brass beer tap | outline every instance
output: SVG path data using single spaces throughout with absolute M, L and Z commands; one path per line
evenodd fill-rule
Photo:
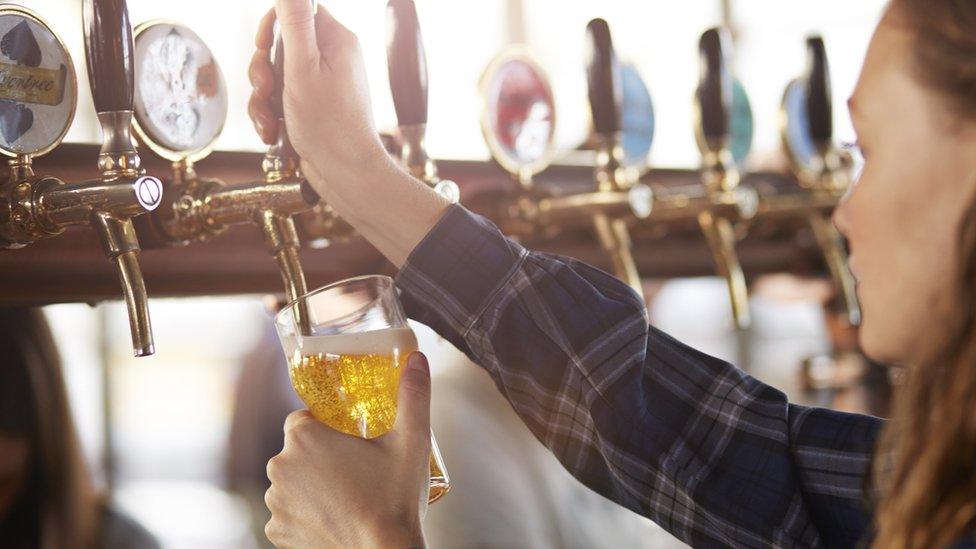
M 56 236 L 72 225 L 91 225 L 99 235 L 106 256 L 116 264 L 127 308 L 135 356 L 146 356 L 155 353 L 146 290 L 138 260 L 139 244 L 131 218 L 155 209 L 161 200 L 162 186 L 158 179 L 146 175 L 129 131 L 132 114 L 132 33 L 124 0 L 84 0 L 83 9 L 87 62 L 96 112 L 102 128 L 103 144 L 98 159 L 99 179 L 74 183 L 34 174 L 31 158 L 51 150 L 61 141 L 70 123 L 76 104 L 76 80 L 70 57 L 61 42 L 41 19 L 28 10 L 15 6 L 3 7 L 4 11 L 23 18 L 23 23 L 5 34 L 20 32 L 9 49 L 4 45 L 4 54 L 17 63 L 10 70 L 21 71 L 44 83 L 45 93 L 3 97 L 3 134 L 0 145 L 4 152 L 16 156 L 10 163 L 10 175 L 0 190 L 0 240 L 5 248 L 19 248 L 39 239 Z M 47 69 L 40 64 L 45 57 L 53 58 L 59 69 Z M 32 33 L 50 34 L 50 40 L 37 41 Z M 35 124 L 35 117 L 46 116 L 42 124 Z
M 737 238 L 734 223 L 755 212 L 741 206 L 749 201 L 739 190 L 739 172 L 734 162 L 730 148 L 733 81 L 728 62 L 729 40 L 728 30 L 715 27 L 702 34 L 699 44 L 701 63 L 700 82 L 695 96 L 698 144 L 703 156 L 702 179 L 708 200 L 697 214 L 698 222 L 712 252 L 718 272 L 726 280 L 735 326 L 740 329 L 746 328 L 751 324 L 746 281 L 735 248 Z
M 307 293 L 307 285 L 298 254 L 300 243 L 293 216 L 311 209 L 319 203 L 319 197 L 300 173 L 298 157 L 289 140 L 285 126 L 281 95 L 283 80 L 283 51 L 280 37 L 276 37 L 272 54 L 277 86 L 271 103 L 279 122 L 279 134 L 262 161 L 263 179 L 233 184 L 200 177 L 193 163 L 208 154 L 222 127 L 226 111 L 226 89 L 218 66 L 203 41 L 187 27 L 172 22 L 151 22 L 138 27 L 136 37 L 140 82 L 150 88 L 157 82 L 178 82 L 191 88 L 177 96 L 194 102 L 193 110 L 187 105 L 177 105 L 178 115 L 196 119 L 197 125 L 191 136 L 179 131 L 180 123 L 169 126 L 154 115 L 154 109 L 162 107 L 151 102 L 155 89 L 140 89 L 135 130 L 154 151 L 173 162 L 173 176 L 166 183 L 166 194 L 163 205 L 142 229 L 151 234 L 155 243 L 162 245 L 180 245 L 208 239 L 222 232 L 230 225 L 250 223 L 259 227 L 264 236 L 265 243 L 278 264 L 285 290 L 286 300 L 290 302 Z M 140 71 L 164 70 L 175 65 L 150 61 L 151 52 L 174 52 L 186 52 L 177 66 L 194 73 L 175 78 Z M 307 316 L 303 307 L 298 307 L 298 320 L 303 327 Z M 170 48 L 151 47 L 168 40 Z M 174 144 L 176 137 L 183 138 L 182 145 Z
M 401 140 L 401 161 L 413 176 L 433 188 L 440 194 L 452 202 L 459 201 L 459 189 L 453 181 L 440 179 L 436 164 L 428 155 L 425 140 L 428 115 L 428 76 L 426 55 L 414 0 L 390 0 L 387 7 L 387 23 L 388 31 L 387 52 L 389 79 Z
M 638 182 L 639 174 L 635 169 L 625 167 L 622 162 L 623 152 L 621 144 L 621 114 L 623 99 L 621 68 L 614 49 L 608 23 L 602 19 L 594 19 L 587 24 L 588 54 L 587 68 L 589 99 L 595 136 L 597 141 L 596 164 L 594 174 L 597 186 L 596 193 L 589 194 L 590 204 L 625 203 L 630 206 L 634 217 L 640 219 L 650 216 L 653 197 L 650 188 Z M 602 246 L 611 258 L 615 273 L 643 297 L 641 280 L 632 255 L 632 245 L 627 217 L 615 215 L 598 207 L 592 213 L 592 223 Z
M 833 141 L 833 111 L 829 67 L 823 40 L 818 35 L 807 38 L 807 61 L 804 74 L 790 83 L 785 91 L 781 111 L 781 131 L 783 146 L 795 175 L 805 191 L 800 201 L 764 199 L 760 206 L 760 215 L 799 215 L 806 218 L 820 248 L 849 323 L 854 327 L 860 324 L 860 309 L 856 294 L 854 279 L 847 265 L 847 253 L 843 238 L 831 221 L 830 216 L 851 183 L 851 161 L 848 155 L 836 147 Z

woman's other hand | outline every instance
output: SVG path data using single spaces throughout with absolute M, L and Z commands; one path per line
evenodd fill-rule
M 306 411 L 293 412 L 286 420 L 284 449 L 268 463 L 268 477 L 272 484 L 265 499 L 272 516 L 266 527 L 267 538 L 280 548 L 337 547 L 423 547 L 421 516 L 426 511 L 429 477 L 430 433 L 430 378 L 427 358 L 416 351 L 410 356 L 400 381 L 397 419 L 393 429 L 383 436 L 368 440 L 341 433 L 316 420 Z

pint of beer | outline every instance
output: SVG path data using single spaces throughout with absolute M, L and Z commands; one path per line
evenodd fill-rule
M 285 307 L 276 317 L 276 326 L 288 361 L 290 378 L 297 393 L 315 418 L 342 432 L 365 438 L 374 438 L 392 429 L 396 419 L 399 378 L 408 356 L 418 348 L 416 338 L 407 323 L 390 278 L 383 276 L 367 276 L 347 280 L 313 291 Z M 449 490 L 449 479 L 432 435 L 429 502 L 437 500 Z M 300 315 L 307 315 L 307 322 L 298 322 Z

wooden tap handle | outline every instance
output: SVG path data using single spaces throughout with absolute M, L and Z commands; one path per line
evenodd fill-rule
M 810 126 L 811 136 L 815 143 L 826 144 L 833 139 L 833 120 L 830 75 L 823 39 L 818 36 L 813 36 L 807 39 L 807 65 L 804 81 L 806 89 L 806 103 L 805 107 Z
M 424 45 L 414 0 L 390 0 L 387 7 L 387 24 L 388 30 L 387 53 L 389 77 L 393 101 L 399 126 L 426 124 L 428 116 L 428 72 Z
M 731 116 L 733 92 L 733 82 L 727 59 L 730 39 L 727 29 L 717 27 L 708 30 L 701 36 L 699 45 L 700 63 L 700 77 L 697 98 L 699 105 L 702 136 L 709 142 L 721 142 L 727 140 L 731 132 Z
M 129 111 L 133 110 L 134 69 L 133 56 L 134 49 L 132 29 L 125 0 L 84 0 L 83 8 L 84 36 L 89 79 L 96 112 Z
M 614 50 L 609 27 L 605 20 L 598 18 L 590 21 L 587 27 L 587 66 L 589 99 L 595 133 L 606 135 L 612 135 L 621 130 L 621 114 L 623 99 L 620 64 Z

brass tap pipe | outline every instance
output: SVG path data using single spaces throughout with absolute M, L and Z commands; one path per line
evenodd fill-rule
M 115 217 L 104 212 L 96 212 L 93 219 L 95 227 L 101 237 L 106 254 L 116 265 L 123 291 L 123 295 L 127 310 L 134 353 L 137 357 L 152 355 L 154 351 L 154 346 L 151 323 L 148 310 L 148 298 L 140 266 L 137 257 L 139 245 L 131 219 Z
M 231 184 L 212 187 L 203 200 L 203 209 L 210 225 L 219 226 L 240 223 L 254 222 L 256 215 L 263 215 L 259 212 L 268 211 L 287 217 L 308 210 L 319 202 L 319 197 L 304 179 L 279 179 L 274 182 L 262 182 Z
M 279 214 L 271 210 L 263 210 L 258 214 L 257 221 L 263 233 L 266 245 L 273 255 L 278 265 L 285 289 L 286 302 L 290 303 L 295 302 L 294 309 L 295 321 L 302 335 L 310 335 L 312 332 L 307 305 L 304 301 L 295 301 L 308 292 L 306 280 L 298 254 L 300 244 L 293 218 L 289 216 Z
M 110 212 L 113 216 L 124 217 L 132 217 L 146 212 L 145 202 L 154 203 L 159 201 L 160 188 L 154 185 L 146 187 L 142 177 L 120 176 L 112 181 L 96 180 L 72 184 L 55 184 L 55 180 L 49 180 L 44 184 L 38 186 L 37 198 L 38 216 L 41 221 L 51 226 L 60 227 L 90 223 L 93 213 Z
M 636 196 L 643 192 L 650 192 L 648 187 L 635 187 L 636 192 L 596 192 L 539 198 L 537 202 L 536 211 L 536 222 L 542 226 L 551 225 L 557 225 L 565 227 L 588 224 L 591 219 L 598 215 L 611 219 L 616 219 L 639 215 L 635 210 L 635 203 L 647 200 L 646 196 Z
M 803 193 L 799 194 L 768 196 L 762 196 L 758 206 L 756 217 L 764 219 L 771 218 L 782 218 L 802 216 L 815 212 L 823 216 L 829 216 L 838 203 L 839 197 L 823 193 Z

